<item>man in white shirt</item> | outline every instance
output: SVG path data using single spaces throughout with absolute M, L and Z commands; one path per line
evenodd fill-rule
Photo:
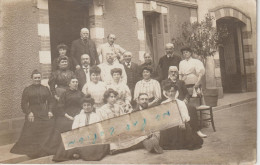
M 99 47 L 97 51 L 98 53 L 100 62 L 102 63 L 106 62 L 106 53 L 111 51 L 114 52 L 115 57 L 114 59 L 117 63 L 119 59 L 121 61 L 123 59 L 122 56 L 125 52 L 126 50 L 124 49 L 120 46 L 114 43 L 116 39 L 116 36 L 114 34 L 110 34 L 107 36 L 107 40 L 108 42 L 104 44 L 103 44 Z
M 83 90 L 82 89 L 86 82 L 90 82 L 90 71 L 89 73 L 90 65 L 90 56 L 88 54 L 85 54 L 81 55 L 81 68 L 76 70 L 75 69 L 75 74 L 79 82 L 78 86 L 79 90 Z
M 103 63 L 98 65 L 99 66 L 101 70 L 101 75 L 100 73 L 101 79 L 101 80 L 107 84 L 108 85 L 112 84 L 113 80 L 111 73 L 111 70 L 115 68 L 119 68 L 122 69 L 121 81 L 126 84 L 127 84 L 127 76 L 123 65 L 121 64 L 120 64 L 114 60 L 115 56 L 113 51 L 110 51 L 106 52 L 106 62 Z

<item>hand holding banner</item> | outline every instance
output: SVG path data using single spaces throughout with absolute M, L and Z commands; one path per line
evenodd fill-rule
M 106 120 L 83 127 L 67 132 L 61 134 L 64 146 L 66 150 L 71 149 L 77 147 L 81 147 L 90 145 L 111 143 L 115 143 L 126 142 L 137 138 L 141 136 L 148 135 L 154 132 L 176 126 L 181 124 L 182 121 L 177 103 L 175 101 L 164 104 L 144 110 L 124 115 Z

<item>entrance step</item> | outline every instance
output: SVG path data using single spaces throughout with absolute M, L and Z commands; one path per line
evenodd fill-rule
M 14 144 L 10 144 L 8 145 L 0 146 L 0 163 L 3 164 L 1 163 L 9 164 L 13 164 L 22 162 L 32 159 L 30 158 L 29 157 L 25 155 L 21 155 L 10 153 L 10 151 Z
M 21 162 L 19 163 L 22 164 L 56 164 L 57 162 L 52 161 L 53 155 L 49 155 L 51 156 L 40 157 L 42 158 L 33 159 Z

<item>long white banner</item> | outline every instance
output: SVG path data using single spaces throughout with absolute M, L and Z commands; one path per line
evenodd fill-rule
M 179 125 L 183 122 L 182 121 L 177 103 L 174 101 L 144 110 L 135 112 L 106 120 L 86 126 L 67 132 L 61 134 L 64 146 L 66 150 L 71 149 L 77 147 L 81 147 L 90 145 L 101 144 L 115 143 L 126 142 L 134 139 L 144 135 L 147 135 L 153 132 Z

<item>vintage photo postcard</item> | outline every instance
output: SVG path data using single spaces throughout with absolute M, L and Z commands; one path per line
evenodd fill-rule
M 0 164 L 54 164 L 59 163 L 68 164 L 251 164 L 257 163 L 257 40 L 257 0 L 252 0 L 0 0 L 0 147 Z

